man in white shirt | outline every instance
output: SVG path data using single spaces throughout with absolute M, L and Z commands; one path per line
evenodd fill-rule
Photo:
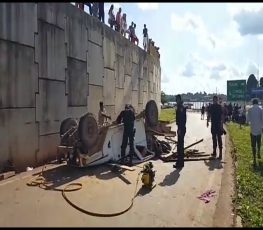
M 263 122 L 263 110 L 259 107 L 257 98 L 253 100 L 253 105 L 248 111 L 248 121 L 250 124 L 251 144 L 253 156 L 253 162 L 255 166 L 256 164 L 256 145 L 257 147 L 257 155 L 260 160 L 261 156 L 260 152 L 261 146 L 261 138 Z
M 105 119 L 110 119 L 111 121 L 111 116 L 108 116 L 106 113 L 106 111 L 104 107 L 103 102 L 100 102 L 99 104 L 100 108 L 98 114 L 98 124 L 101 126 L 103 126 L 105 121 Z

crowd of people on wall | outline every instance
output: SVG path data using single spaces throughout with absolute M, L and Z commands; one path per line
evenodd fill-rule
M 126 13 L 122 13 L 122 9 L 121 6 L 115 16 L 114 11 L 114 5 L 112 4 L 108 12 L 108 22 L 109 26 L 124 37 L 128 39 L 133 43 L 137 45 L 139 45 L 139 39 L 136 32 L 136 25 L 133 21 L 128 27 L 127 19 L 127 15 Z M 88 3 L 77 3 L 75 4 L 79 9 L 84 10 L 84 6 L 86 5 L 89 9 L 89 13 L 90 15 L 95 17 L 103 23 L 105 23 L 105 21 L 104 2 L 94 3 L 96 2 L 92 2 Z M 150 45 L 155 48 L 155 49 L 158 54 L 158 56 L 160 59 L 159 48 L 154 45 L 154 41 L 148 37 L 148 30 L 146 24 L 144 24 L 143 33 L 143 47 L 146 52 L 149 52 L 149 45 Z

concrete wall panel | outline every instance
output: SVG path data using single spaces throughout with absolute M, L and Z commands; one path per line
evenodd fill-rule
M 131 46 L 126 45 L 125 48 L 125 57 L 124 61 L 126 62 L 124 62 L 125 68 L 125 75 L 127 75 L 131 76 L 132 72 L 132 51 Z
M 45 135 L 53 133 L 59 132 L 60 125 L 62 121 L 66 118 L 68 104 L 67 102 L 67 98 L 65 95 L 65 82 L 60 82 L 49 80 L 45 80 L 39 79 L 39 94 L 36 98 L 36 121 L 39 122 L 39 135 Z
M 89 82 L 88 80 L 87 69 L 86 71 L 87 66 L 86 62 L 83 62 L 75 59 L 69 58 L 68 59 L 68 68 L 67 75 L 68 95 L 68 106 L 72 107 L 81 106 L 87 106 L 88 86 Z
M 144 107 L 145 107 L 147 103 L 150 99 L 148 98 L 150 98 L 148 93 L 147 92 L 143 92 L 143 103 L 142 103 Z
M 77 11 L 74 10 L 76 9 L 71 9 L 73 10 L 68 11 L 69 14 L 66 21 L 66 35 L 67 49 L 67 53 L 69 57 L 84 61 L 86 61 L 86 52 L 88 48 L 88 31 L 86 27 L 86 23 L 83 12 Z
M 96 44 L 102 47 L 103 43 L 103 40 L 104 26 L 101 22 L 94 17 L 85 17 L 86 19 L 86 26 L 88 30 L 88 40 L 95 44 Z
M 115 110 L 115 106 L 113 105 L 106 105 L 105 108 L 107 115 L 111 116 L 112 121 L 116 120 L 116 115 L 117 117 Z
M 12 160 L 17 170 L 22 171 L 28 166 L 37 166 L 56 156 L 56 148 L 60 141 L 59 132 L 61 122 L 69 116 L 78 119 L 87 112 L 92 112 L 97 118 L 99 107 L 99 102 L 103 101 L 107 112 L 114 120 L 127 103 L 132 104 L 137 112 L 142 111 L 149 99 L 155 99 L 159 108 L 161 76 L 160 61 L 147 53 L 95 18 L 90 16 L 69 3 L 0 3 L 0 139 L 3 143 L 0 152 L 0 166 L 8 160 Z
M 132 104 L 134 108 L 136 113 L 138 112 L 138 105 L 139 99 L 138 98 L 139 92 L 137 91 L 132 91 Z
M 116 67 L 115 71 L 116 87 L 119 88 L 124 88 L 124 74 L 125 76 L 124 71 L 124 58 L 118 55 L 116 55 Z
M 138 65 L 134 63 L 132 63 L 132 90 L 133 90 L 137 91 L 139 86 L 139 72 Z
M 60 143 L 60 138 L 59 133 L 54 133 L 56 134 L 53 134 L 42 136 L 39 137 L 39 151 L 37 152 L 36 163 L 34 164 L 39 165 L 41 165 L 45 163 L 50 160 L 54 159 L 56 156 L 57 152 L 57 148 L 59 141 Z
M 0 137 L 1 141 L 0 160 L 0 165 L 4 163 L 11 158 L 14 165 L 18 171 L 23 170 L 28 166 L 34 165 L 35 161 L 36 154 L 38 147 L 38 125 L 35 121 L 35 108 L 29 109 L 0 109 Z
M 103 92 L 103 88 L 104 87 L 100 86 L 89 85 L 89 89 L 88 104 L 88 111 L 92 113 L 98 118 L 99 104 L 100 101 L 104 102 Z
M 79 120 L 79 118 L 88 112 L 87 106 L 83 106 L 81 107 L 68 107 L 68 117 L 71 117 L 76 119 Z
M 0 31 L 0 39 L 7 40 L 21 44 L 29 46 L 34 47 L 34 35 L 37 31 L 37 4 L 33 3 L 0 3 L 0 24 L 1 22 Z
M 138 104 L 138 109 L 139 111 L 143 111 L 145 108 L 143 104 Z
M 115 105 L 115 75 L 114 71 L 109 69 L 105 69 L 105 77 L 103 79 L 103 88 L 104 104 L 108 106 Z
M 114 42 L 109 39 L 105 37 L 104 36 L 103 43 L 103 51 L 104 63 L 104 67 L 110 69 L 114 70 L 115 68 L 115 46 Z
M 115 113 L 118 115 L 121 111 L 122 110 L 123 110 L 125 105 L 124 94 L 124 89 L 116 88 L 116 96 Z
M 131 96 L 132 98 L 132 77 L 128 75 L 125 75 L 124 90 L 124 103 L 126 104 L 130 104 L 132 99 Z
M 38 19 L 39 19 L 60 28 L 64 30 L 66 25 L 65 26 L 66 9 L 68 5 L 69 4 L 51 3 L 38 3 Z
M 119 36 L 118 35 L 119 38 L 117 43 L 115 40 L 116 54 L 124 58 L 125 57 L 125 53 L 124 42 L 122 38 L 121 40 Z M 123 43 L 122 41 L 120 45 L 119 40 L 123 41 Z
M 144 93 L 143 95 L 144 89 L 143 91 L 144 87 L 144 83 L 143 79 L 139 79 L 139 86 L 138 99 L 138 103 L 143 103 L 143 99 Z
M 88 58 L 87 62 L 88 64 L 89 82 L 89 84 L 100 86 L 103 86 L 104 68 L 103 62 L 104 64 L 103 55 L 103 51 L 101 47 L 97 45 L 90 42 L 89 41 Z
M 0 108 L 8 108 L 35 107 L 35 94 L 38 90 L 38 80 L 37 67 L 34 62 L 34 49 L 30 47 L 23 46 L 15 43 L 11 43 L 6 41 L 0 41 Z
M 67 67 L 67 59 L 66 54 L 65 35 L 63 30 L 45 22 L 39 21 L 38 47 L 37 57 L 37 61 L 39 64 L 39 78 L 48 79 L 58 80 L 63 81 L 65 80 L 65 70 Z
M 136 64 L 140 63 L 139 62 L 139 50 L 137 46 L 133 44 L 132 53 L 132 62 Z

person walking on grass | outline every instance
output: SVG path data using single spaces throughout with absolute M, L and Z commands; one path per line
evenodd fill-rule
M 253 163 L 255 167 L 256 165 L 256 151 L 258 159 L 261 159 L 261 152 L 260 154 L 261 148 L 261 140 L 263 121 L 263 110 L 259 107 L 257 98 L 252 101 L 253 105 L 248 111 L 248 123 L 250 123 L 250 129 L 251 143 L 253 158 Z

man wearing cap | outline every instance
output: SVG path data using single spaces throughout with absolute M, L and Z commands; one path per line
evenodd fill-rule
M 116 121 L 118 124 L 123 123 L 124 127 L 123 136 L 121 147 L 121 164 L 124 164 L 126 148 L 129 140 L 130 152 L 130 160 L 129 165 L 131 166 L 134 153 L 134 133 L 135 135 L 134 127 L 135 115 L 133 110 L 131 106 L 130 105 L 126 105 L 124 110 L 122 110 L 118 117 Z
M 184 166 L 184 139 L 186 132 L 186 124 L 187 118 L 186 113 L 186 109 L 183 105 L 181 97 L 182 96 L 178 94 L 176 97 L 177 108 L 176 111 L 176 116 L 177 134 L 178 141 L 177 146 L 177 150 L 178 158 L 177 162 L 174 166 L 174 168 L 183 168 Z

